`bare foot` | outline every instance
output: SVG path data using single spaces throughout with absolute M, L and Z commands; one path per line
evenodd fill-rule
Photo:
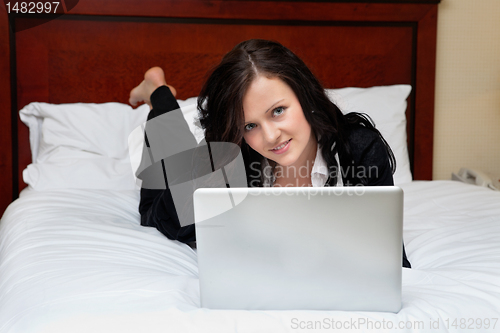
M 169 88 L 174 96 L 176 96 L 176 91 L 174 87 L 167 85 L 164 74 L 163 70 L 159 67 L 153 67 L 147 71 L 144 76 L 144 80 L 137 86 L 131 90 L 130 94 L 129 103 L 134 106 L 141 102 L 148 104 L 151 108 L 150 95 L 159 87 L 165 85 Z

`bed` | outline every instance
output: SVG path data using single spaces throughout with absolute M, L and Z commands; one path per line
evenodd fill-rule
M 0 38 L 2 57 L 0 82 L 2 147 L 0 165 L 1 203 L 5 209 L 0 225 L 0 332 L 286 332 L 343 330 L 413 332 L 496 331 L 500 326 L 500 192 L 453 181 L 432 181 L 432 139 L 437 10 L 438 1 L 324 1 L 309 3 L 294 1 L 117 1 L 65 1 L 59 16 L 11 15 L 7 21 L 6 7 L 1 7 Z M 185 116 L 194 134 L 201 135 L 195 124 L 196 111 L 193 102 L 209 69 L 238 42 L 251 38 L 276 39 L 296 52 L 314 71 L 343 110 L 368 111 L 397 154 L 398 168 L 395 181 L 405 192 L 404 239 L 412 269 L 403 269 L 403 303 L 400 313 L 329 311 L 248 311 L 211 310 L 200 307 L 196 251 L 184 244 L 167 239 L 155 229 L 140 226 L 138 210 L 139 193 L 131 168 L 134 163 L 134 130 L 146 119 L 147 107 L 132 108 L 126 105 L 130 89 L 142 79 L 143 72 L 155 64 L 164 67 L 169 83 L 175 86 Z

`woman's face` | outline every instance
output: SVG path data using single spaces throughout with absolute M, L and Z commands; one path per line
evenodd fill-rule
M 245 122 L 244 127 L 244 138 L 249 146 L 263 156 L 283 166 L 294 166 L 299 167 L 314 159 L 316 155 L 317 143 L 310 126 L 305 117 L 300 103 L 292 89 L 279 78 L 268 78 L 259 74 L 252 82 L 243 99 L 243 106 Z

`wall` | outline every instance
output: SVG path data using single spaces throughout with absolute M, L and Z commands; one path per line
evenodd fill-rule
M 457 172 L 460 167 L 476 168 L 493 175 L 496 179 L 500 178 L 500 0 L 444 0 L 439 4 L 437 58 L 434 160 L 433 173 L 434 179 L 450 179 L 452 172 Z

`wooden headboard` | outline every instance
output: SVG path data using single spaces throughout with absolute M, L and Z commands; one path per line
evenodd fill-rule
M 151 66 L 158 65 L 165 69 L 168 82 L 177 88 L 180 99 L 197 95 L 209 69 L 220 61 L 221 57 L 240 41 L 252 38 L 275 39 L 290 48 L 304 60 L 328 89 L 349 86 L 365 87 L 394 84 L 411 84 L 413 88 L 408 107 L 408 144 L 414 179 L 426 180 L 432 178 L 432 156 L 437 8 L 439 0 L 333 1 L 302 2 L 298 1 L 146 0 L 65 0 L 59 17 L 28 14 L 10 14 L 9 18 L 19 32 L 9 28 L 7 9 L 2 3 L 0 17 L 0 127 L 2 147 L 0 157 L 0 212 L 18 195 L 19 191 L 26 186 L 22 180 L 22 171 L 31 161 L 27 127 L 19 121 L 18 110 L 32 101 L 55 103 L 127 101 L 130 89 L 142 80 L 143 73 Z

